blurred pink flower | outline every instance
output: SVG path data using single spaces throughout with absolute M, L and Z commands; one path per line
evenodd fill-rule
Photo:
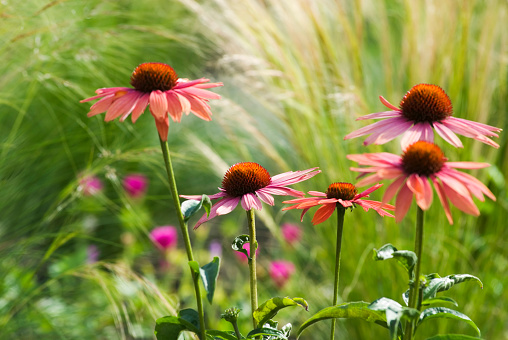
M 134 198 L 138 198 L 142 196 L 146 193 L 148 186 L 148 180 L 146 176 L 142 174 L 132 174 L 125 177 L 123 181 L 123 186 L 130 197 Z
M 201 224 L 206 222 L 217 216 L 228 214 L 234 210 L 240 202 L 243 209 L 247 211 L 253 209 L 262 210 L 261 201 L 273 206 L 274 204 L 274 199 L 272 195 L 285 195 L 299 197 L 304 196 L 304 193 L 286 186 L 301 182 L 310 178 L 321 172 L 318 168 L 313 168 L 301 171 L 283 173 L 272 177 L 265 168 L 256 163 L 250 162 L 242 162 L 234 165 L 227 170 L 222 182 L 222 186 L 217 194 L 209 195 L 210 199 L 222 199 L 212 207 L 209 216 L 204 214 L 196 224 L 194 229 L 198 228 Z M 202 195 L 180 195 L 180 197 L 197 200 L 201 200 Z
M 293 245 L 299 242 L 301 238 L 302 234 L 302 229 L 298 226 L 294 224 L 286 223 L 284 224 L 283 224 L 281 228 L 282 234 L 285 240 L 288 244 Z
M 498 149 L 499 145 L 487 137 L 498 137 L 497 132 L 502 131 L 502 129 L 468 120 L 453 117 L 453 109 L 451 101 L 443 89 L 438 86 L 430 84 L 419 84 L 412 87 L 405 95 L 400 103 L 400 108 L 395 107 L 380 95 L 381 102 L 392 111 L 387 111 L 369 114 L 359 118 L 356 120 L 375 119 L 385 119 L 359 129 L 347 135 L 344 139 L 354 138 L 371 134 L 364 142 L 363 145 L 376 144 L 384 144 L 402 134 L 401 145 L 403 149 L 417 141 L 422 140 L 434 143 L 434 130 L 446 141 L 456 147 L 463 147 L 462 143 L 456 134 L 472 138 Z
M 202 78 L 190 81 L 186 79 L 179 78 L 173 68 L 163 63 L 150 62 L 141 64 L 132 72 L 130 83 L 135 88 L 123 87 L 101 88 L 96 91 L 97 95 L 80 101 L 82 103 L 101 98 L 91 108 L 88 118 L 106 111 L 105 121 L 110 121 L 119 117 L 122 123 L 132 112 L 132 123 L 136 121 L 149 105 L 150 112 L 155 119 L 157 129 L 162 140 L 167 142 L 167 137 L 169 125 L 169 116 L 176 122 L 180 122 L 183 112 L 187 115 L 191 112 L 203 120 L 210 121 L 212 113 L 208 104 L 209 99 L 220 99 L 219 95 L 204 89 L 222 86 L 222 83 L 208 83 L 209 79 Z
M 243 253 L 236 251 L 234 251 L 235 255 L 241 262 L 246 263 L 248 262 L 248 257 Z M 246 250 L 250 258 L 250 243 L 244 243 L 242 247 L 245 251 Z M 258 243 L 258 247 L 256 250 L 256 257 L 258 256 L 259 252 L 259 245 Z
M 177 243 L 178 235 L 177 229 L 172 226 L 160 226 L 162 227 L 157 227 L 153 229 L 150 233 L 150 238 L 159 249 L 166 251 L 172 248 L 176 247 Z
M 91 264 L 97 262 L 100 254 L 100 252 L 97 246 L 93 244 L 92 244 L 87 247 L 87 263 Z
M 463 212 L 476 216 L 481 214 L 473 201 L 472 196 L 477 197 L 480 201 L 484 201 L 484 194 L 495 201 L 495 196 L 486 186 L 473 176 L 456 170 L 457 169 L 478 169 L 491 166 L 487 163 L 471 162 L 448 162 L 442 151 L 437 145 L 423 141 L 418 141 L 407 148 L 401 156 L 388 153 L 377 153 L 348 155 L 347 158 L 367 167 L 351 168 L 352 171 L 357 171 L 361 173 L 359 177 L 367 176 L 357 183 L 358 186 L 369 185 L 384 179 L 394 180 L 386 190 L 382 200 L 384 204 L 396 196 L 395 211 L 396 222 L 400 222 L 409 210 L 414 196 L 418 206 L 423 210 L 427 210 L 431 206 L 433 198 L 433 190 L 428 180 L 432 182 L 450 224 L 453 223 L 448 200 Z
M 283 287 L 295 271 L 295 267 L 293 263 L 288 261 L 282 260 L 277 261 L 272 261 L 270 264 L 269 274 L 274 283 L 279 289 Z
M 88 176 L 86 176 L 80 179 L 79 184 L 84 196 L 92 196 L 98 194 L 103 188 L 103 184 L 101 180 L 97 177 L 92 175 Z

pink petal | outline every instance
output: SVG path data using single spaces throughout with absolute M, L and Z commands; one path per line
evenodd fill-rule
M 86 115 L 89 117 L 102 113 L 108 110 L 109 108 L 115 100 L 117 98 L 113 95 L 112 95 L 105 97 L 100 100 L 93 105 L 91 107 L 90 112 Z
M 256 195 L 258 196 L 260 200 L 272 206 L 274 205 L 274 197 L 269 194 L 264 192 L 263 189 L 260 189 L 256 191 Z
M 321 197 L 326 197 L 326 194 L 322 192 L 314 191 L 309 191 L 308 194 L 311 195 Z
M 201 200 L 202 196 L 203 195 L 179 195 L 180 197 L 188 199 Z M 227 196 L 228 195 L 224 192 L 220 192 L 216 194 L 209 195 L 207 196 L 211 199 L 216 199 Z
M 112 88 L 104 88 L 96 90 L 97 95 L 80 101 L 80 103 L 82 103 L 94 100 L 106 96 L 113 95 L 117 92 L 120 91 L 124 91 L 129 92 L 127 91 L 131 91 L 134 89 L 123 87 L 116 87 Z
M 143 93 L 137 92 L 135 92 L 135 95 L 132 95 L 132 104 L 129 110 L 127 110 L 125 114 L 123 114 L 120 118 L 120 122 L 122 122 L 126 119 L 136 106 L 139 99 L 140 98 L 143 96 Z
M 210 99 L 219 99 L 222 97 L 221 96 L 217 94 L 210 91 L 205 90 L 194 87 L 185 87 L 187 88 L 180 89 L 176 89 L 175 92 L 182 94 L 184 93 L 192 95 L 199 98 Z
M 179 123 L 181 121 L 182 113 L 182 106 L 177 94 L 172 91 L 169 91 L 164 94 L 166 94 L 167 102 L 167 110 L 169 114 L 173 120 L 174 121 Z
M 337 205 L 333 204 L 326 204 L 322 206 L 316 211 L 312 220 L 312 224 L 315 225 L 319 224 L 327 220 L 333 213 Z
M 218 207 L 217 207 L 216 211 L 217 215 L 223 215 L 228 214 L 235 209 L 238 204 L 240 201 L 240 197 L 227 197 L 219 201 L 224 203 Z
M 396 199 L 395 210 L 395 218 L 397 223 L 401 222 L 407 213 L 411 205 L 413 198 L 413 193 L 405 183 L 399 191 Z
M 483 194 L 487 195 L 490 198 L 494 201 L 496 201 L 496 197 L 494 195 L 483 183 L 473 176 L 462 172 L 451 170 L 448 174 L 458 180 L 462 182 L 473 195 L 482 201 L 484 201 Z
M 239 201 L 239 198 L 232 198 L 228 197 L 223 199 L 212 206 L 209 216 L 207 217 L 206 213 L 200 218 L 196 224 L 193 229 L 197 229 L 200 225 L 210 220 L 219 215 L 223 215 L 228 213 L 230 212 L 235 208 Z M 217 209 L 219 209 L 226 204 L 226 208 L 221 210 L 222 213 L 218 213 Z
M 139 96 L 137 92 L 132 91 L 121 96 L 112 103 L 107 112 L 105 118 L 105 122 L 111 121 L 118 117 L 122 115 L 129 114 L 132 110 L 138 97 Z
M 252 209 L 261 210 L 262 208 L 261 202 L 259 200 L 255 195 L 251 193 L 246 193 L 248 194 L 244 194 L 241 198 L 241 204 L 243 209 L 247 211 L 251 210 Z
M 143 94 L 137 101 L 137 102 L 132 112 L 131 119 L 134 124 L 140 116 L 145 110 L 149 102 L 149 99 L 150 95 L 148 94 Z
M 158 120 L 164 120 L 165 117 L 167 117 L 168 103 L 165 93 L 159 90 L 155 90 L 157 91 L 152 91 L 150 94 L 149 100 L 150 106 L 150 111 L 154 117 Z M 168 124 L 169 126 L 169 121 Z
M 218 82 L 216 83 L 202 83 L 194 85 L 195 88 L 206 89 L 215 87 L 219 87 L 224 86 L 222 82 Z
M 462 142 L 460 140 L 455 134 L 455 133 L 443 124 L 439 122 L 434 122 L 434 127 L 437 133 L 446 141 L 452 145 L 456 147 L 462 148 L 463 146 Z
M 384 128 L 379 130 L 372 133 L 373 134 L 364 140 L 363 145 L 371 145 L 369 144 L 379 145 L 387 143 L 406 131 L 414 124 L 410 121 L 408 121 L 404 118 L 390 118 L 393 120 L 398 120 L 392 122 L 389 127 Z
M 303 222 L 303 218 L 306 212 L 309 212 L 307 211 L 311 208 L 305 208 L 307 209 L 303 209 L 301 215 L 301 222 Z
M 471 169 L 479 169 L 489 167 L 490 165 L 489 163 L 473 162 L 445 162 L 446 166 L 452 168 Z
M 441 169 L 435 176 L 439 178 L 443 184 L 445 184 L 450 188 L 454 190 L 458 195 L 460 195 L 465 198 L 470 197 L 470 195 L 469 191 L 462 181 L 456 179 L 448 173 L 452 170 L 446 169 Z
M 402 159 L 400 156 L 385 152 L 375 153 L 353 154 L 347 155 L 346 158 L 353 161 L 357 162 L 361 165 L 379 166 L 383 166 L 390 165 L 390 166 L 399 165 L 402 163 Z
M 318 170 L 318 167 L 308 169 L 299 171 L 294 171 L 296 172 L 291 171 L 279 174 L 271 177 L 271 185 L 278 186 L 283 186 L 297 183 L 310 178 L 316 175 L 322 171 Z
M 338 199 L 338 201 L 343 207 L 348 208 L 346 207 L 351 207 L 353 205 L 351 201 L 347 200 Z
M 160 137 L 163 142 L 167 141 L 167 137 L 169 128 L 169 119 L 167 115 L 166 117 L 161 120 L 157 119 L 155 119 L 155 121 L 156 127 Z
M 448 202 L 444 189 L 439 181 L 433 176 L 432 175 L 431 179 L 433 183 L 436 190 L 436 192 L 441 203 L 445 211 L 445 214 L 450 224 L 453 225 L 453 221 Z
M 498 136 L 487 130 L 487 131 L 481 126 L 479 126 L 470 121 L 452 117 L 450 117 L 440 122 L 454 132 L 470 138 L 473 138 L 498 149 L 499 145 L 490 139 L 485 136 Z
M 181 95 L 176 92 L 175 93 L 177 96 L 179 101 L 182 108 L 182 112 L 186 114 L 184 115 L 188 115 L 190 113 L 191 109 L 191 105 L 189 101 L 186 97 Z
M 386 118 L 400 117 L 401 115 L 401 111 L 399 110 L 395 111 L 388 111 L 373 113 L 360 117 L 355 120 L 359 121 L 357 120 L 377 119 Z
M 355 186 L 358 187 L 366 186 L 380 181 L 382 179 L 376 172 L 376 174 L 369 176 L 359 181 Z
M 394 210 L 395 208 L 394 206 L 388 205 L 383 206 L 383 209 L 379 209 L 381 205 L 380 202 L 367 200 L 357 200 L 359 201 L 354 201 L 354 203 L 359 205 L 360 206 L 366 211 L 370 209 L 374 209 L 379 215 L 384 216 L 394 217 L 393 215 L 383 210 L 384 209 Z
M 173 89 L 181 89 L 196 85 L 201 83 L 205 83 L 209 81 L 209 79 L 205 78 L 196 79 L 196 80 L 189 81 L 181 78 L 177 80 L 177 83 Z
M 400 188 L 404 183 L 406 179 L 405 175 L 398 177 L 394 182 L 393 182 L 389 185 L 384 194 L 382 201 L 383 205 L 390 201 L 393 198 Z
M 211 119 L 212 114 L 210 110 L 208 105 L 203 101 L 198 98 L 188 95 L 190 96 L 186 96 L 186 97 L 189 102 L 191 106 L 191 112 L 195 114 L 198 117 L 206 121 L 210 121 Z
M 285 187 L 272 186 L 271 184 L 262 189 L 264 192 L 268 194 L 277 195 L 284 195 L 289 196 L 300 197 L 304 196 L 304 193 L 300 191 L 293 189 Z
M 355 138 L 376 132 L 377 131 L 382 131 L 388 126 L 390 126 L 400 120 L 400 116 L 395 118 L 391 118 L 384 120 L 371 124 L 352 132 L 344 137 L 344 140 Z
M 443 182 L 443 186 L 446 197 L 450 200 L 450 202 L 454 205 L 460 210 L 468 214 L 475 216 L 479 216 L 480 212 L 472 200 L 471 196 L 464 196 L 459 194 L 449 186 L 448 187 L 447 182 Z
M 354 198 L 356 200 L 363 197 L 368 197 L 368 195 L 379 188 L 383 186 L 383 184 L 376 184 L 370 188 L 356 195 Z
M 422 178 L 416 174 L 412 174 L 408 177 L 407 184 L 408 188 L 415 194 L 416 201 L 420 208 L 424 210 L 428 210 L 432 202 L 432 190 L 426 178 Z
M 431 128 L 429 123 L 417 123 L 404 133 L 404 134 L 401 140 L 401 146 L 402 150 L 404 150 L 410 145 L 420 140 L 425 140 L 421 137 L 425 134 L 428 139 L 428 131 L 427 127 Z M 431 134 L 433 137 L 432 129 L 429 130 L 431 130 Z
M 380 101 L 387 107 L 393 110 L 401 111 L 400 110 L 400 108 L 398 108 L 393 105 L 386 100 L 383 96 L 379 96 Z

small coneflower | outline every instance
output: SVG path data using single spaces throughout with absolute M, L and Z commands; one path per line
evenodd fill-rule
M 168 115 L 176 122 L 180 122 L 183 112 L 187 115 L 191 112 L 202 119 L 210 121 L 212 115 L 208 101 L 212 99 L 220 99 L 219 95 L 204 89 L 222 86 L 222 83 L 208 83 L 210 79 L 202 78 L 190 81 L 186 79 L 179 78 L 173 68 L 166 64 L 153 62 L 140 64 L 132 73 L 130 82 L 133 88 L 125 87 L 101 88 L 96 91 L 97 95 L 80 101 L 85 102 L 101 98 L 91 107 L 88 118 L 106 111 L 105 121 L 110 121 L 120 117 L 120 121 L 124 121 L 131 113 L 132 123 L 136 121 L 149 105 L 150 111 L 155 120 L 158 132 L 162 140 L 166 142 L 169 125 Z
M 178 234 L 177 229 L 173 226 L 162 226 L 154 228 L 150 233 L 149 236 L 152 241 L 156 246 L 158 248 L 163 251 L 167 251 L 177 246 Z
M 488 137 L 499 137 L 496 133 L 501 131 L 502 129 L 472 121 L 453 117 L 453 108 L 450 99 L 443 89 L 438 86 L 429 84 L 419 84 L 412 87 L 403 98 L 400 103 L 400 108 L 395 107 L 380 95 L 381 102 L 392 111 L 374 113 L 358 118 L 357 120 L 389 118 L 366 126 L 347 135 L 344 139 L 354 138 L 371 134 L 364 142 L 363 145 L 376 144 L 383 144 L 404 133 L 401 143 L 403 149 L 409 145 L 419 140 L 427 141 L 432 143 L 434 139 L 433 129 L 446 141 L 456 147 L 463 146 L 456 134 L 475 139 L 497 148 L 500 146 Z
M 279 289 L 283 288 L 295 271 L 295 266 L 292 262 L 284 260 L 280 260 L 276 261 L 271 261 L 269 269 L 269 274 L 271 278 L 274 283 Z
M 444 208 L 449 223 L 453 224 L 452 218 L 449 207 L 448 200 L 463 212 L 473 215 L 478 216 L 480 212 L 473 201 L 472 195 L 484 202 L 484 194 L 495 201 L 495 197 L 489 189 L 476 178 L 468 174 L 455 170 L 456 168 L 463 169 L 478 169 L 491 166 L 487 163 L 471 162 L 448 162 L 440 148 L 435 144 L 424 141 L 419 141 L 407 147 L 402 156 L 386 153 L 379 153 L 348 155 L 347 158 L 367 167 L 355 168 L 350 169 L 361 173 L 360 177 L 371 174 L 356 184 L 360 186 L 368 185 L 384 179 L 390 179 L 394 180 L 387 189 L 383 198 L 383 202 L 388 202 L 397 194 L 395 206 L 395 213 L 396 221 L 400 222 L 406 214 L 412 202 L 414 196 L 419 207 L 423 210 L 427 210 L 432 203 L 433 193 L 429 180 L 433 183 L 437 194 Z
M 247 211 L 252 209 L 261 210 L 262 208 L 261 201 L 273 206 L 274 204 L 274 199 L 272 195 L 285 195 L 299 197 L 304 196 L 303 192 L 287 187 L 289 185 L 301 182 L 314 176 L 320 172 L 317 167 L 301 171 L 283 173 L 272 177 L 266 169 L 257 163 L 249 162 L 242 162 L 234 165 L 227 170 L 222 182 L 222 187 L 219 188 L 220 192 L 209 196 L 212 199 L 222 199 L 211 208 L 209 216 L 204 215 L 196 224 L 194 229 L 198 228 L 201 224 L 217 216 L 227 214 L 234 210 L 240 202 L 243 209 Z M 201 200 L 201 195 L 179 195 L 181 197 L 189 199 Z
M 293 245 L 297 244 L 300 240 L 301 240 L 303 231 L 298 225 L 287 223 L 286 223 L 281 226 L 281 231 L 284 239 L 288 244 Z
M 145 175 L 141 174 L 130 174 L 124 178 L 123 182 L 123 186 L 129 196 L 133 198 L 138 198 L 144 196 L 147 190 L 148 186 L 148 179 Z
M 394 210 L 393 206 L 386 204 L 384 205 L 380 202 L 362 199 L 369 196 L 369 194 L 378 189 L 383 184 L 378 184 L 370 188 L 359 194 L 356 188 L 353 184 L 336 182 L 331 184 L 328 188 L 326 193 L 315 191 L 307 192 L 315 197 L 310 197 L 295 199 L 282 202 L 289 204 L 295 204 L 282 210 L 299 209 L 303 209 L 301 216 L 301 221 L 309 209 L 315 206 L 321 206 L 316 212 L 312 220 L 313 225 L 319 224 L 325 221 L 331 216 L 338 205 L 344 208 L 352 208 L 356 205 L 360 206 L 366 211 L 373 209 L 382 216 L 394 216 L 382 209 Z

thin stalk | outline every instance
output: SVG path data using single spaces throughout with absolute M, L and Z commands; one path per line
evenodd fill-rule
M 424 211 L 417 205 L 416 235 L 415 233 L 415 251 L 417 258 L 414 278 L 413 283 L 410 287 L 409 296 L 409 308 L 419 308 L 419 298 L 421 267 L 421 262 L 423 243 L 423 235 L 424 215 Z M 404 340 L 412 340 L 414 331 L 414 322 L 408 321 L 406 325 Z
M 343 229 L 344 216 L 346 209 L 341 206 L 337 206 L 336 210 L 337 212 L 337 239 L 336 248 L 335 271 L 334 292 L 333 301 L 333 305 L 336 305 L 338 301 L 339 289 L 339 276 L 340 268 L 341 248 Z M 335 331 L 336 319 L 334 318 L 332 320 L 330 340 L 334 340 Z
M 251 209 L 247 211 L 247 215 L 249 232 L 249 241 L 250 247 L 249 254 L 249 258 L 250 284 L 251 305 L 252 313 L 258 308 L 257 289 L 257 283 L 256 260 L 256 254 L 257 244 L 255 226 L 255 222 L 254 211 L 255 210 Z M 253 323 L 254 329 L 258 326 L 253 316 Z
M 164 141 L 159 138 L 165 164 L 174 205 L 179 222 L 184 241 L 186 251 L 188 259 L 188 261 L 194 261 L 194 258 L 187 225 L 182 214 L 178 192 L 170 155 L 167 141 Z M 201 295 L 198 276 L 197 277 L 190 268 L 192 278 L 193 280 L 198 312 L 200 324 L 200 339 L 205 340 L 205 326 L 203 305 Z

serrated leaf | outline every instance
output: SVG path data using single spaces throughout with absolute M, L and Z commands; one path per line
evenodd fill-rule
M 467 323 L 474 328 L 475 328 L 479 336 L 481 336 L 481 332 L 474 322 L 466 315 L 454 310 L 448 308 L 442 307 L 436 307 L 430 308 L 424 310 L 421 314 L 418 322 L 417 327 L 422 323 L 427 320 L 437 318 L 447 318 L 465 321 Z
M 199 335 L 199 317 L 197 311 L 190 309 L 184 309 L 178 313 L 178 316 L 167 316 L 156 320 L 156 324 L 154 333 L 158 340 L 170 340 L 177 339 L 180 333 L 185 330 L 193 332 Z
M 279 297 L 275 297 L 266 301 L 257 308 L 253 313 L 253 317 L 257 325 L 263 326 L 267 321 L 271 319 L 277 314 L 280 309 L 292 306 L 299 306 L 303 307 L 308 312 L 308 303 L 304 299 L 300 298 Z
M 238 340 L 234 332 L 228 332 L 216 330 L 207 330 L 206 332 L 207 336 L 209 335 L 213 337 L 213 339 L 220 338 L 220 339 L 229 340 Z
M 201 268 L 199 270 L 202 282 L 206 292 L 207 292 L 207 298 L 210 304 L 212 303 L 217 279 L 219 271 L 220 263 L 220 258 L 216 257 L 209 263 L 205 265 Z
M 247 338 L 248 339 L 255 339 L 256 337 L 263 336 L 270 336 L 270 339 L 275 340 L 287 340 L 287 338 L 283 332 L 275 329 L 270 328 L 266 328 L 262 327 L 264 328 L 259 328 L 255 329 L 248 333 Z
M 434 297 L 436 298 L 427 299 L 422 302 L 422 306 L 428 306 L 432 305 L 445 303 L 446 304 L 452 304 L 458 307 L 458 303 L 454 300 L 452 298 L 446 297 Z
M 244 254 L 249 258 L 249 253 L 243 247 L 244 244 L 249 243 L 250 237 L 249 239 L 249 235 L 243 234 L 245 235 L 240 235 L 236 237 L 232 243 L 232 249 L 236 251 L 240 252 Z
M 393 300 L 383 297 L 371 303 L 367 308 L 377 311 L 385 311 L 386 322 L 388 326 L 390 334 L 390 339 L 396 340 L 398 335 L 401 330 L 401 320 L 403 319 L 412 320 L 417 318 L 420 312 L 416 309 L 405 307 L 401 305 L 397 302 Z
M 365 302 L 349 302 L 334 306 L 328 307 L 316 313 L 302 324 L 297 333 L 297 339 L 305 329 L 315 323 L 324 320 L 335 318 L 339 318 L 362 319 L 369 322 L 373 322 L 387 328 L 385 312 L 379 311 L 375 311 L 368 308 L 369 303 Z
M 374 248 L 374 260 L 380 260 L 395 259 L 405 268 L 408 273 L 410 279 L 413 280 L 414 278 L 414 268 L 417 261 L 417 257 L 415 253 L 411 251 L 403 250 L 398 250 L 391 244 L 386 244 L 378 250 Z
M 480 338 L 470 336 L 461 334 L 446 334 L 444 335 L 437 335 L 430 338 L 425 339 L 427 340 L 479 340 Z

